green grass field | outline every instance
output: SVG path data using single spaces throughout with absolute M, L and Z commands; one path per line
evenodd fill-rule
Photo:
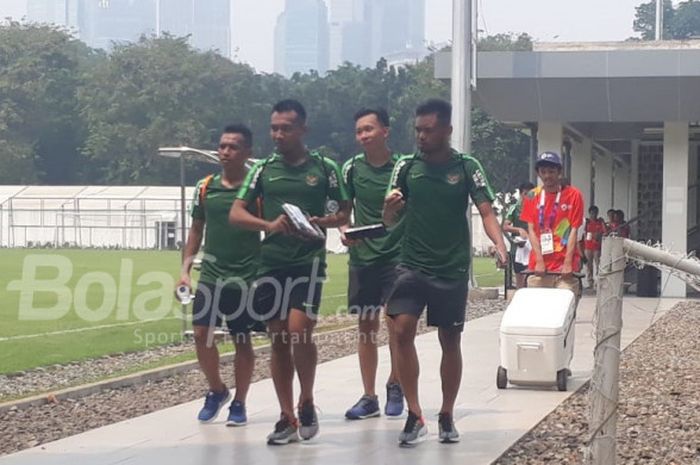
M 114 353 L 136 351 L 181 340 L 182 321 L 180 317 L 180 306 L 172 297 L 172 289 L 179 272 L 179 252 L 154 251 L 49 250 L 1 249 L 0 257 L 0 373 L 14 372 L 41 366 L 78 361 Z M 346 255 L 328 255 L 328 280 L 324 287 L 321 314 L 333 314 L 346 304 L 347 260 Z M 497 286 L 502 284 L 502 272 L 497 271 L 491 259 L 476 259 L 475 272 L 481 286 Z

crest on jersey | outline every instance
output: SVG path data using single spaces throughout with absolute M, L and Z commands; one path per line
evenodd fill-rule
M 448 173 L 446 179 L 448 184 L 453 185 L 454 185 L 458 184 L 461 179 L 461 174 L 457 173 L 450 173 L 449 175 Z
M 312 187 L 317 185 L 319 181 L 319 180 L 318 176 L 312 175 L 307 175 L 305 180 L 307 185 Z

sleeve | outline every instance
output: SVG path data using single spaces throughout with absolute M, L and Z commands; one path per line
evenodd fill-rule
M 470 196 L 476 206 L 485 202 L 491 203 L 495 200 L 495 196 L 491 188 L 482 166 L 479 161 L 472 157 L 466 157 L 463 161 L 467 177 L 466 181 L 469 188 Z
M 193 198 L 192 202 L 190 206 L 190 212 L 192 219 L 205 220 L 205 210 L 204 205 L 201 204 L 200 199 L 200 193 L 201 187 L 205 180 L 203 179 L 196 184 L 194 191 Z
M 518 219 L 516 216 L 517 209 L 518 203 L 519 201 L 510 206 L 507 211 L 504 219 L 512 223 L 515 223 Z
M 408 170 L 412 156 L 406 156 L 399 159 L 394 166 L 387 190 L 385 195 L 389 195 L 392 190 L 396 189 L 400 190 L 405 199 L 408 194 L 408 190 L 406 180 Z
M 537 219 L 536 197 L 534 189 L 527 193 L 523 199 L 523 206 L 520 218 L 523 221 L 529 223 L 536 223 Z
M 256 199 L 262 195 L 262 180 L 261 175 L 266 162 L 266 160 L 259 160 L 248 173 L 236 197 L 239 200 L 243 200 L 249 205 L 253 203 Z
M 346 201 L 350 200 L 345 183 L 341 174 L 341 170 L 336 162 L 325 157 L 322 162 L 326 163 L 328 176 L 328 195 L 329 199 L 337 201 Z
M 582 226 L 584 217 L 583 212 L 583 199 L 581 193 L 577 190 L 573 190 L 574 194 L 571 201 L 571 211 L 570 222 L 572 227 L 579 228 Z
M 353 166 L 354 156 L 345 162 L 342 167 L 342 180 L 346 188 L 346 191 L 350 200 L 352 200 L 355 196 L 354 187 L 352 184 L 351 179 L 354 174 L 350 172 L 354 170 Z

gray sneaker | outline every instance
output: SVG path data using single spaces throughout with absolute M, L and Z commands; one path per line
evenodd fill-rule
M 309 401 L 307 401 L 299 407 L 298 411 L 300 427 L 299 428 L 299 435 L 304 440 L 309 440 L 318 434 L 319 428 L 318 420 L 314 404 Z
M 407 419 L 403 430 L 399 436 L 399 444 L 402 446 L 411 446 L 423 441 L 428 433 L 427 427 L 424 422 L 423 418 L 416 415 L 409 410 Z
M 291 421 L 286 415 L 282 414 L 279 421 L 275 425 L 274 431 L 267 436 L 267 445 L 284 445 L 293 442 L 299 441 L 297 424 L 296 420 Z
M 441 412 L 438 419 L 439 431 L 439 442 L 444 443 L 455 443 L 460 441 L 459 434 L 454 425 L 454 422 L 451 414 L 445 412 Z

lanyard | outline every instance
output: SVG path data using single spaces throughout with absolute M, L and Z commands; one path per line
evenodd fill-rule
M 542 189 L 540 197 L 539 208 L 539 222 L 540 230 L 543 230 L 545 227 L 544 217 L 545 203 L 545 191 L 546 190 Z M 549 217 L 549 224 L 548 229 L 550 229 L 555 221 L 559 206 L 561 194 L 561 190 L 559 190 L 556 197 L 555 202 Z

